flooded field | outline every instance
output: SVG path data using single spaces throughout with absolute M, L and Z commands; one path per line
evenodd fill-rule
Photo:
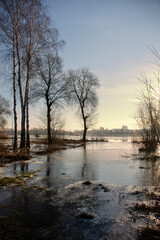
M 72 239 L 103 240 L 107 239 L 112 240 L 117 239 L 160 239 L 160 234 L 159 230 L 160 222 L 160 160 L 157 153 L 156 158 L 150 154 L 139 153 L 136 145 L 133 145 L 130 138 L 108 138 L 109 142 L 89 143 L 84 147 L 58 151 L 48 155 L 38 156 L 28 161 L 24 161 L 7 164 L 0 168 L 0 174 L 1 178 L 6 177 L 16 179 L 15 184 L 8 184 L 7 187 L 2 185 L 0 191 L 0 239 Z

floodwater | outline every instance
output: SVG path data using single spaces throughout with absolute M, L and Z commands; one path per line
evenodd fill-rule
M 1 177 L 8 176 L 15 176 L 33 171 L 37 173 L 32 177 L 22 186 L 16 186 L 0 189 L 0 216 L 4 217 L 0 221 L 0 225 L 3 225 L 3 231 L 0 227 L 0 239 L 42 239 L 105 240 L 146 239 L 139 237 L 144 234 L 146 227 L 151 226 L 157 229 L 160 225 L 160 216 L 153 212 L 148 215 L 148 213 L 138 212 L 132 209 L 139 204 L 146 204 L 146 206 L 150 206 L 154 204 L 154 200 L 146 197 L 157 193 L 155 203 L 160 200 L 160 160 L 158 157 L 153 161 L 152 156 L 144 153 L 139 153 L 136 145 L 131 143 L 131 138 L 116 137 L 118 138 L 111 137 L 108 142 L 89 143 L 84 147 L 82 147 L 55 152 L 49 155 L 39 156 L 28 161 L 15 162 L 4 166 L 0 168 L 0 173 Z M 10 227 L 10 222 L 12 222 L 13 228 Z M 147 239 L 154 239 L 153 235 L 152 237 Z M 4 225 L 4 218 L 6 225 Z
M 90 143 L 83 147 L 59 151 L 53 153 L 45 156 L 39 156 L 29 161 L 11 163 L 0 169 L 1 176 L 13 176 L 16 174 L 22 173 L 30 171 L 41 170 L 38 174 L 37 180 L 40 177 L 48 177 L 49 183 L 50 185 L 59 184 L 63 184 L 65 185 L 77 181 L 82 181 L 87 180 L 100 182 L 106 184 L 125 186 L 159 186 L 160 182 L 160 164 L 159 159 L 156 161 L 148 161 L 147 157 L 143 156 L 143 162 L 142 157 L 138 153 L 137 146 L 132 144 L 129 138 L 116 137 L 118 138 L 110 138 L 109 142 L 95 143 Z

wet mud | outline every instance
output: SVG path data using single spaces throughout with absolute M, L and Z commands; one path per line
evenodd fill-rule
M 97 183 L 85 184 L 81 181 L 65 186 L 58 190 L 53 188 L 47 189 L 44 187 L 26 185 L 0 189 L 0 235 L 0 239 L 76 239 L 113 239 L 141 239 L 150 229 L 150 236 L 154 239 L 159 239 L 160 209 L 160 204 L 159 200 L 160 190 L 156 188 L 132 187 L 122 187 L 110 185 L 106 186 Z M 159 238 L 154 238 L 155 236 Z

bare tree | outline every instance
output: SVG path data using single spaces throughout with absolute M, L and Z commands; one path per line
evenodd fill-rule
M 18 2 L 20 1 L 8 0 L 0 0 L 0 38 L 1 42 L 5 48 L 5 59 L 7 55 L 8 56 L 11 57 L 12 61 L 13 71 L 12 69 L 13 89 L 13 104 L 14 124 L 14 145 L 13 143 L 14 148 L 17 148 L 17 112 L 16 108 L 17 104 L 16 91 L 17 93 L 16 86 L 16 64 L 17 66 L 16 59 L 16 34 L 19 23 L 19 15 L 17 10 L 18 8 Z M 24 0 L 21 1 L 22 7 L 24 3 Z
M 0 0 L 1 6 L 1 14 L 0 18 L 1 36 L 2 41 L 8 48 L 12 56 L 13 66 L 13 78 L 14 100 L 14 108 L 15 130 L 15 135 L 16 137 L 17 127 L 16 100 L 16 79 L 18 84 L 21 110 L 21 141 L 20 146 L 25 148 L 25 145 L 30 146 L 29 129 L 29 91 L 30 81 L 32 77 L 32 63 L 35 57 L 41 53 L 48 48 L 57 50 L 64 42 L 58 40 L 58 33 L 57 29 L 51 29 L 50 24 L 50 20 L 45 10 L 46 9 L 42 4 L 42 0 Z M 25 135 L 25 131 L 27 128 L 27 140 L 26 142 Z M 15 146 L 17 141 L 15 140 Z
M 54 141 L 59 140 L 62 136 L 62 134 L 65 122 L 63 118 L 62 119 L 62 115 L 61 112 L 57 109 L 53 109 L 51 117 L 51 135 L 52 141 Z
M 46 13 L 45 14 L 45 9 L 40 0 L 31 0 L 33 1 L 29 1 L 29 3 L 25 9 L 24 16 L 25 21 L 23 25 L 23 36 L 21 41 L 21 45 L 23 54 L 23 61 L 24 67 L 26 74 L 25 80 L 24 99 L 23 110 L 26 107 L 26 118 L 27 140 L 27 144 L 28 148 L 30 146 L 29 129 L 29 86 L 30 80 L 32 76 L 32 61 L 35 56 L 45 49 L 47 45 L 49 48 L 52 43 L 50 38 L 52 34 L 52 36 L 54 36 L 55 31 L 51 31 L 50 26 L 50 22 L 48 17 Z M 25 123 L 25 117 L 24 115 L 23 118 L 23 126 Z M 24 111 L 23 111 L 25 116 L 25 110 Z M 54 39 L 51 40 L 54 42 Z M 23 128 L 24 130 L 24 125 Z
M 32 60 L 38 51 L 39 52 L 43 47 L 45 40 L 45 35 L 48 30 L 49 19 L 45 14 L 40 0 L 34 0 L 30 1 L 26 1 L 26 5 L 22 12 L 21 21 L 17 33 L 16 44 L 18 63 L 18 80 L 20 96 L 21 108 L 21 147 L 25 147 L 25 124 L 26 122 L 27 136 L 27 146 L 30 147 L 29 126 L 29 89 L 31 74 L 32 64 Z M 22 82 L 23 79 L 23 84 Z
M 139 136 L 147 150 L 154 150 L 159 142 L 160 128 L 160 102 L 159 87 L 160 81 L 159 76 L 158 74 L 154 74 L 154 78 L 149 78 L 143 74 L 139 80 L 140 80 L 140 86 L 139 95 L 138 97 L 140 101 L 137 112 L 136 119 L 138 125 L 141 130 L 139 132 Z
M 22 25 L 23 29 L 21 41 L 22 54 L 23 54 L 22 60 L 26 74 L 25 81 L 24 97 L 23 106 L 23 117 L 22 115 L 23 121 L 22 120 L 23 137 L 25 134 L 25 113 L 26 115 L 26 119 L 27 139 L 27 146 L 30 147 L 29 128 L 29 91 L 30 81 L 33 76 L 33 71 L 32 71 L 34 59 L 42 54 L 49 49 L 51 51 L 57 51 L 64 43 L 64 41 L 59 41 L 58 36 L 58 32 L 56 28 L 50 28 L 50 20 L 45 10 L 45 8 L 42 4 L 42 0 L 31 0 L 27 2 L 27 6 L 24 13 L 24 20 Z M 25 145 L 24 138 L 22 145 Z M 26 107 L 26 113 L 25 112 Z
M 37 100 L 43 99 L 45 102 L 47 110 L 47 127 L 48 141 L 49 145 L 52 141 L 51 134 L 51 127 L 52 117 L 51 113 L 52 109 L 62 106 L 63 101 L 65 97 L 65 94 L 66 84 L 63 80 L 61 72 L 62 72 L 62 66 L 61 61 L 57 54 L 55 56 L 51 53 L 46 53 L 43 57 L 35 59 L 35 63 L 36 79 L 32 87 L 32 99 L 34 99 L 34 101 L 39 101 Z
M 95 113 L 98 102 L 97 94 L 96 91 L 99 86 L 99 82 L 96 76 L 86 68 L 81 68 L 83 69 L 75 70 L 70 70 L 67 75 L 66 79 L 67 83 L 67 87 L 68 95 L 70 103 L 74 105 L 74 104 L 78 106 L 78 111 L 82 117 L 84 129 L 83 134 L 83 139 L 84 143 L 86 141 L 86 137 L 87 129 L 92 125 L 94 121 Z

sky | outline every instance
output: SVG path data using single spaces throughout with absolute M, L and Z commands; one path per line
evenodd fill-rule
M 152 73 L 154 69 L 154 56 L 149 47 L 154 46 L 160 53 L 160 0 L 68 0 L 45 0 L 44 3 L 48 5 L 47 11 L 48 11 L 53 25 L 58 29 L 60 39 L 64 39 L 66 43 L 60 54 L 63 60 L 64 70 L 86 67 L 90 69 L 98 78 L 100 82 L 100 87 L 97 92 L 99 99 L 97 124 L 93 127 L 97 128 L 102 127 L 111 129 L 114 128 L 120 128 L 125 124 L 131 129 L 136 128 L 134 117 L 136 110 L 137 99 L 136 98 L 138 81 L 137 79 L 142 71 L 148 74 Z M 63 110 L 63 114 L 65 121 L 65 129 L 69 130 L 80 129 L 82 126 L 76 114 L 76 109 L 69 109 L 67 108 Z M 36 115 L 35 110 L 31 106 L 31 127 L 35 127 L 39 123 L 35 119 Z M 1 87 L 0 94 L 5 95 L 5 86 L 3 90 Z

